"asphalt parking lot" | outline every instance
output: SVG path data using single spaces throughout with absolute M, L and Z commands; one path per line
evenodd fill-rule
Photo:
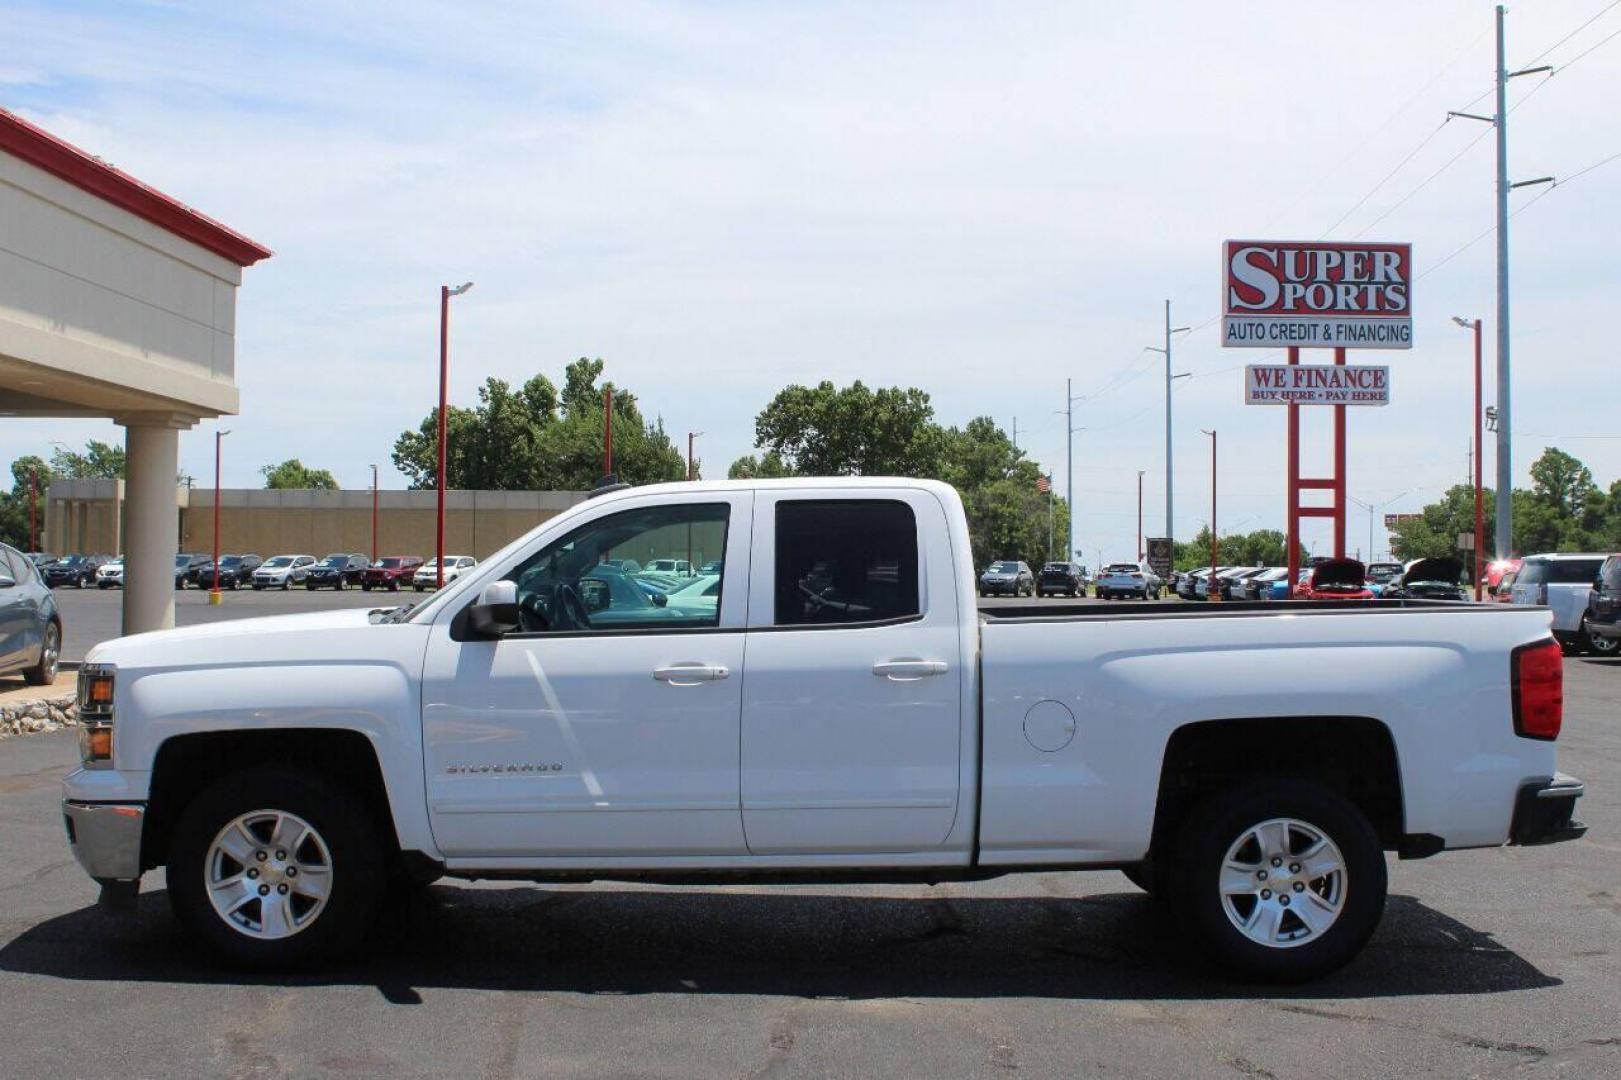
M 332 1075 L 941 1076 L 1070 1075 L 1291 1077 L 1621 1075 L 1621 662 L 1568 659 L 1562 767 L 1590 784 L 1579 811 L 1592 832 L 1572 845 L 1445 854 L 1428 862 L 1392 862 L 1391 903 L 1373 943 L 1349 968 L 1316 984 L 1279 992 L 1229 983 L 1186 955 L 1156 907 L 1116 872 L 1040 874 L 967 885 L 665 888 L 624 885 L 443 884 L 393 906 L 375 942 L 346 966 L 309 977 L 256 977 L 212 968 L 194 953 L 169 916 L 161 875 L 149 875 L 134 918 L 106 916 L 66 848 L 55 781 L 73 765 L 75 741 L 64 733 L 0 741 L 0 1073 L 21 1076 Z M 231 596 L 223 611 L 276 611 L 312 603 L 373 602 L 365 593 Z M 181 596 L 181 622 L 212 608 Z

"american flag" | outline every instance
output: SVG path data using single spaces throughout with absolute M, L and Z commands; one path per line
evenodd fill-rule
M 1049 476 L 1038 476 L 1036 483 L 1037 492 L 1041 493 L 1050 493 L 1051 489 L 1051 481 Z

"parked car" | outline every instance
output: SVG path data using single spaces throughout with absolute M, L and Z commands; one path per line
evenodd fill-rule
M 219 588 L 234 590 L 245 584 L 251 584 L 252 573 L 264 562 L 257 554 L 221 555 L 218 578 Z M 211 560 L 193 568 L 190 577 L 191 584 L 198 589 L 213 589 L 215 580 L 213 564 Z
M 1365 586 L 1365 567 L 1359 560 L 1347 558 L 1341 559 L 1327 558 L 1310 567 L 1303 584 L 1296 592 L 1296 598 L 1307 600 L 1373 599 L 1373 595 Z
M 1234 598 L 1247 601 L 1272 600 L 1272 587 L 1273 583 L 1287 578 L 1287 567 L 1266 567 L 1259 572 L 1242 580 L 1234 591 Z
M 1094 584 L 1096 595 L 1099 599 L 1108 599 L 1118 596 L 1128 598 L 1135 597 L 1142 600 L 1159 599 L 1160 589 L 1157 577 L 1144 565 L 1132 563 L 1106 564 L 1099 573 Z
M 1208 600 L 1212 576 L 1207 567 L 1206 572 L 1197 578 L 1194 584 L 1194 600 Z M 1220 588 L 1219 580 L 1222 576 L 1235 571 L 1240 571 L 1247 568 L 1228 566 L 1216 566 L 1214 575 L 1218 580 L 1218 588 Z
M 339 610 L 135 635 L 95 645 L 80 672 L 83 767 L 61 779 L 66 842 L 107 901 L 133 909 L 143 872 L 163 865 L 180 936 L 231 963 L 262 969 L 317 964 L 374 936 L 385 898 L 434 877 L 620 878 L 706 885 L 714 880 L 977 880 L 1000 873 L 1125 868 L 1228 974 L 1287 983 L 1320 976 L 1352 960 L 1375 933 L 1387 903 L 1387 855 L 1573 840 L 1586 830 L 1572 815 L 1583 785 L 1558 771 L 1563 665 L 1544 610 L 1435 604 L 1268 605 L 1229 613 L 1193 605 L 1144 606 L 1134 615 L 1070 605 L 979 609 L 962 549 L 968 526 L 955 490 L 929 481 L 818 478 L 757 486 L 692 482 L 615 490 L 562 511 L 427 602 L 382 612 Z M 701 616 L 672 615 L 598 560 L 614 547 L 690 524 L 749 556 L 728 560 L 721 603 Z M 1543 870 L 1544 860 L 1492 859 L 1482 878 L 1518 873 L 1546 905 L 1576 904 L 1586 885 Z M 448 932 L 451 914 L 433 907 L 386 923 L 379 949 Z M 1434 965 L 1424 950 L 1393 949 L 1381 967 Z M 165 965 L 167 950 L 128 949 L 128 963 Z M 137 934 L 152 938 L 151 908 L 142 904 Z
M 1621 554 L 1607 556 L 1595 579 L 1591 600 L 1584 620 L 1583 631 L 1592 652 L 1601 656 L 1615 656 L 1621 653 Z
M 477 560 L 469 556 L 461 555 L 444 556 L 443 582 L 446 586 L 454 581 L 463 573 L 477 566 Z M 438 575 L 436 560 L 429 560 L 418 567 L 412 578 L 412 587 L 417 592 L 438 588 Z
M 1494 560 L 1487 564 L 1484 579 L 1484 584 L 1487 590 L 1495 593 L 1506 575 L 1517 573 L 1523 560 L 1517 558 Z
M 31 552 L 24 555 L 37 570 L 41 569 L 57 560 L 58 556 L 52 554 L 40 552 Z
M 1001 595 L 1022 596 L 1034 594 L 1035 579 L 1028 565 L 1021 561 L 1000 560 L 991 563 L 978 579 L 978 594 L 983 597 Z
M 690 578 L 693 574 L 691 563 L 686 559 L 666 558 L 658 558 L 643 566 L 643 572 L 667 575 L 684 578 Z
M 1511 603 L 1518 605 L 1543 605 L 1553 610 L 1553 634 L 1568 651 L 1586 651 L 1591 647 L 1583 628 L 1594 582 L 1607 556 L 1601 553 L 1562 554 L 1548 553 L 1524 557 L 1512 588 Z
M 97 569 L 96 584 L 99 589 L 117 588 L 122 587 L 124 579 L 124 563 L 122 555 L 117 555 Z
M 183 590 L 186 586 L 189 574 L 196 565 L 210 562 L 210 556 L 199 553 L 180 553 L 175 556 L 174 565 L 174 588 Z
M 1376 597 L 1381 596 L 1384 588 L 1388 583 L 1402 574 L 1404 569 L 1403 564 L 1396 562 L 1372 562 L 1367 565 L 1365 573 L 1365 584 L 1369 591 Z
M 386 589 L 390 591 L 398 591 L 402 584 L 409 584 L 413 575 L 424 561 L 420 556 L 384 556 L 377 560 L 363 573 L 361 586 L 364 591 L 375 589 Z
M 0 674 L 21 674 L 29 685 L 48 685 L 56 680 L 62 641 L 62 622 L 54 597 L 32 559 L 9 545 L 0 544 Z
M 1382 597 L 1389 599 L 1428 599 L 1458 601 L 1467 601 L 1471 597 L 1460 583 L 1463 570 L 1463 562 L 1455 557 L 1410 560 L 1405 566 L 1401 575 L 1389 581 L 1384 587 Z
M 264 562 L 252 574 L 252 587 L 257 591 L 269 588 L 289 589 L 292 585 L 302 583 L 316 562 L 312 555 L 276 555 Z
M 52 588 L 69 586 L 80 589 L 95 582 L 97 571 L 110 557 L 103 555 L 80 555 L 76 554 L 63 557 L 47 564 L 39 570 L 46 585 Z
M 1499 603 L 1512 603 L 1512 588 L 1518 574 L 1518 568 L 1513 568 L 1503 574 L 1498 583 L 1489 593 L 1485 594 L 1488 600 Z
M 1221 599 L 1228 601 L 1244 599 L 1242 589 L 1245 582 L 1266 572 L 1266 566 L 1250 566 L 1234 568 L 1218 575 L 1218 583 Z
M 304 581 L 307 590 L 330 587 L 338 591 L 360 585 L 370 562 L 366 555 L 355 553 L 350 554 L 336 553 L 327 556 L 311 568 Z
M 718 575 L 722 573 L 723 569 L 723 560 L 712 560 L 703 564 L 700 568 L 699 573 L 703 575 Z
M 1201 598 L 1198 590 L 1200 584 L 1211 572 L 1211 567 L 1206 566 L 1187 571 L 1181 572 L 1177 582 L 1176 589 L 1177 595 L 1184 600 L 1193 600 Z
M 722 574 L 700 574 L 674 589 L 661 595 L 667 608 L 683 616 L 713 616 L 720 599 Z
M 1037 581 L 1037 596 L 1064 595 L 1072 598 L 1085 595 L 1086 583 L 1081 574 L 1078 564 L 1066 562 L 1048 562 L 1043 565 Z

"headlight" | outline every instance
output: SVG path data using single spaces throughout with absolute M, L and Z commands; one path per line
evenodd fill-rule
M 115 670 L 110 664 L 83 665 L 78 674 L 77 701 L 80 717 L 80 747 L 82 761 L 86 767 L 111 767 L 115 692 Z

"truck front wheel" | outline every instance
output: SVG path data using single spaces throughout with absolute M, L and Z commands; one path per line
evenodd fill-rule
M 1379 838 L 1359 808 L 1330 788 L 1301 781 L 1275 780 L 1221 793 L 1188 815 L 1179 837 L 1166 899 L 1177 906 L 1197 942 L 1217 963 L 1243 978 L 1289 984 L 1313 979 L 1343 966 L 1363 948 L 1379 922 L 1386 901 L 1386 866 Z
M 387 865 L 373 814 L 361 799 L 323 777 L 293 767 L 269 766 L 227 775 L 196 797 L 182 813 L 172 835 L 166 870 L 170 902 L 180 921 L 212 951 L 234 966 L 278 970 L 305 967 L 334 957 L 366 938 L 379 902 Z

